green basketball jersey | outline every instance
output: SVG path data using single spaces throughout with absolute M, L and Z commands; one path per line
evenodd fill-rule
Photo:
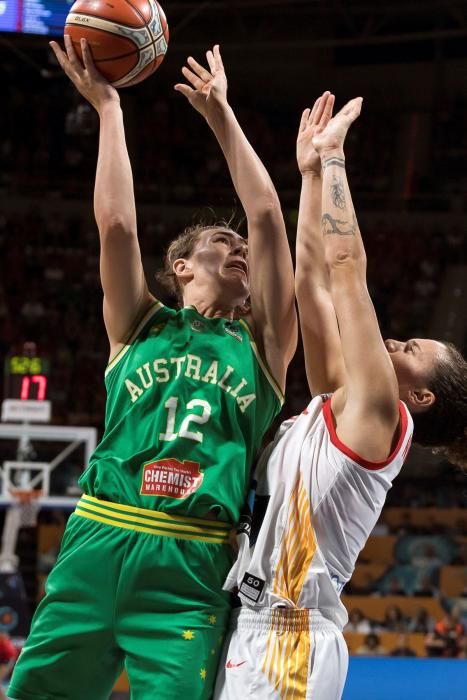
M 107 402 L 105 432 L 80 480 L 80 485 L 86 494 L 118 503 L 199 517 L 213 510 L 220 520 L 236 523 L 245 494 L 252 464 L 264 433 L 281 407 L 282 395 L 261 358 L 248 325 L 243 321 L 203 317 L 191 306 L 176 311 L 156 302 L 143 319 L 126 345 L 110 363 L 106 371 Z

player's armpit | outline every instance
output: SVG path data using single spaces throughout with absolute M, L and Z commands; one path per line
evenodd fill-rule
M 352 452 L 368 462 L 377 463 L 385 460 L 391 455 L 400 436 L 401 418 L 399 400 L 394 407 L 393 401 L 381 402 L 375 401 L 369 396 L 367 402 L 355 401 L 347 390 L 343 388 L 333 394 L 330 404 L 332 419 L 337 439 Z

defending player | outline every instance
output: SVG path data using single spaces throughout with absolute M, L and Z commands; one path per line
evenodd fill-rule
M 466 363 L 452 347 L 431 340 L 383 341 L 366 284 L 366 259 L 346 177 L 343 147 L 347 130 L 360 113 L 361 98 L 353 100 L 331 120 L 334 97 L 327 92 L 303 115 L 297 143 L 298 164 L 303 177 L 298 229 L 296 286 L 309 383 L 315 397 L 299 417 L 283 423 L 275 441 L 260 459 L 258 494 L 271 495 L 256 543 L 250 551 L 246 535 L 240 535 L 241 552 L 227 580 L 227 587 L 238 587 L 242 606 L 233 615 L 233 629 L 218 676 L 215 698 L 225 700 L 242 698 L 339 700 L 347 673 L 348 653 L 341 631 L 348 617 L 339 595 L 351 576 L 359 553 L 380 515 L 387 491 L 401 468 L 410 446 L 414 418 L 416 440 L 426 444 L 424 426 L 431 420 L 432 430 L 428 444 L 444 445 L 452 457 L 466 454 L 465 427 L 467 423 Z
M 46 590 L 8 692 L 17 700 L 70 699 L 105 700 L 125 662 L 133 700 L 172 700 L 176 695 L 194 700 L 210 698 L 229 606 L 229 596 L 221 587 L 231 563 L 229 529 L 237 522 L 252 462 L 263 434 L 280 407 L 287 365 L 296 345 L 293 270 L 280 205 L 269 176 L 244 135 L 227 101 L 227 83 L 218 47 L 206 53 L 211 73 L 191 59 L 184 73 L 193 86 L 176 86 L 207 119 L 221 146 L 248 220 L 249 244 L 227 226 L 199 227 L 186 231 L 169 247 L 167 264 L 182 299 L 181 310 L 167 309 L 147 291 L 138 241 L 131 168 L 126 146 L 118 93 L 96 72 L 88 47 L 83 41 L 84 68 L 78 59 L 67 36 L 65 53 L 52 42 L 58 61 L 75 86 L 100 114 L 100 138 L 94 202 L 101 243 L 101 276 L 104 293 L 104 319 L 110 343 L 110 361 L 106 371 L 107 404 L 105 433 L 80 481 L 84 494 L 67 526 L 57 564 L 47 580 Z M 251 326 L 236 315 L 251 296 Z

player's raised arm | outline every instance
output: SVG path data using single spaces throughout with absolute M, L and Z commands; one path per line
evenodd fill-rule
M 348 129 L 360 112 L 362 100 L 358 97 L 348 103 L 328 124 L 324 130 L 313 138 L 313 143 L 320 156 L 323 170 L 322 227 L 326 262 L 329 268 L 330 287 L 340 332 L 345 368 L 345 386 L 334 395 L 332 405 L 337 424 L 338 435 L 346 445 L 364 458 L 373 461 L 385 459 L 390 453 L 399 419 L 399 389 L 393 366 L 383 342 L 375 312 L 366 284 L 366 256 L 353 206 L 346 172 L 343 146 Z
M 98 112 L 100 121 L 99 149 L 94 196 L 94 208 L 101 241 L 101 278 L 104 294 L 104 317 L 111 348 L 111 355 L 115 354 L 127 338 L 135 323 L 152 301 L 145 279 L 137 235 L 136 215 L 131 166 L 126 146 L 122 111 L 118 93 L 101 75 L 95 67 L 86 40 L 81 41 L 84 66 L 79 61 L 70 38 L 65 34 L 65 53 L 55 41 L 50 44 L 62 68 L 78 90 Z
M 280 203 L 274 186 L 265 168 L 245 136 L 227 100 L 227 82 L 219 49 L 216 45 L 213 50 L 207 52 L 209 71 L 190 57 L 182 72 L 191 86 L 180 84 L 175 86 L 205 118 L 216 136 L 226 159 L 235 189 L 245 211 L 248 223 L 248 236 L 251 308 L 255 330 L 270 368 L 277 382 L 284 388 L 287 366 L 295 351 L 297 339 L 297 328 L 295 308 L 293 266 Z
M 323 241 L 321 230 L 322 171 L 320 158 L 312 143 L 312 138 L 325 128 L 332 116 L 334 96 L 327 91 L 315 102 L 313 109 L 307 109 L 303 112 L 297 139 L 297 162 L 302 178 L 297 234 L 295 283 L 307 375 L 310 391 L 313 395 L 333 391 L 344 384 L 345 377 L 338 325 L 330 290 L 329 272 L 325 263 Z

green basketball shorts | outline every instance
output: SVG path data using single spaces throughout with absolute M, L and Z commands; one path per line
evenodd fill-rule
M 39 605 L 33 620 L 31 631 L 14 671 L 8 695 L 17 700 L 107 700 L 124 665 L 129 677 L 132 700 L 172 700 L 183 697 L 192 700 L 208 700 L 211 696 L 221 647 L 230 609 L 229 595 L 220 589 L 231 564 L 231 549 L 228 543 L 229 527 L 226 523 L 172 515 L 108 502 L 84 495 L 69 520 L 57 562 L 46 583 L 46 595 Z

